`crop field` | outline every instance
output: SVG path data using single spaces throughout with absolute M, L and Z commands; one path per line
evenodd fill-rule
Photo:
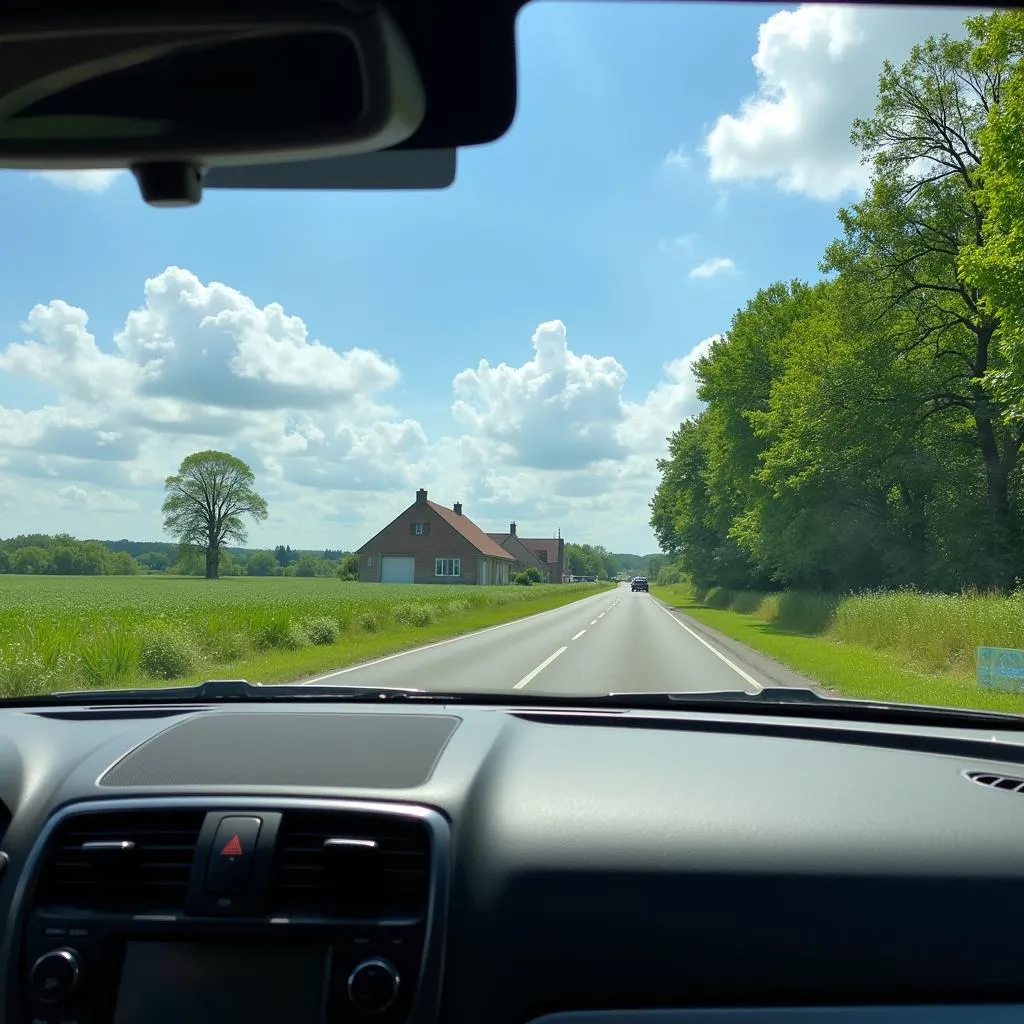
M 326 578 L 274 578 L 228 577 L 214 582 L 192 577 L 146 576 L 56 576 L 0 575 L 0 697 L 70 688 L 124 686 L 224 675 L 226 667 L 247 669 L 246 678 L 264 682 L 260 667 L 273 668 L 270 676 L 291 677 L 378 654 L 564 604 L 599 590 L 599 585 L 474 586 L 361 584 Z

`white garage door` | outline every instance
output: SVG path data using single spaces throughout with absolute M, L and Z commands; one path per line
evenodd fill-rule
M 383 556 L 381 560 L 381 582 L 386 583 L 414 583 L 415 556 Z

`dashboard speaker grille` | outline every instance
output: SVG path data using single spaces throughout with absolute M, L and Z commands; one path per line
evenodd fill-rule
M 446 715 L 394 713 L 237 712 L 225 711 L 190 718 L 155 735 L 113 766 L 100 780 L 104 787 L 258 786 L 263 787 L 304 787 L 328 779 L 334 786 L 364 789 L 413 789 L 426 783 L 461 719 Z
M 191 867 L 205 811 L 124 811 L 74 815 L 61 822 L 47 846 L 35 899 L 36 905 L 108 911 L 152 912 L 181 910 L 185 904 Z
M 430 887 L 430 834 L 427 825 L 419 819 L 399 815 L 320 812 L 286 812 L 278 835 L 272 898 L 273 911 L 280 914 L 337 917 L 418 917 L 426 912 Z

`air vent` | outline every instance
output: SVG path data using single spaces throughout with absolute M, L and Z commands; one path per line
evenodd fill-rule
M 971 781 L 981 785 L 996 789 L 1012 792 L 1019 792 L 1024 793 L 1024 779 L 977 771 L 965 772 L 966 777 Z
M 72 816 L 62 822 L 51 839 L 44 860 L 36 901 L 37 905 L 106 911 L 148 913 L 180 911 L 184 907 L 193 857 L 205 815 L 203 811 L 124 811 Z
M 278 835 L 272 903 L 274 911 L 281 914 L 363 918 L 418 917 L 425 912 L 429 895 L 430 835 L 428 826 L 420 819 L 399 815 L 319 812 L 286 812 Z

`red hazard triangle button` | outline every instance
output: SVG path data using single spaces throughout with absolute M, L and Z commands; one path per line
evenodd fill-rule
M 234 834 L 221 851 L 221 856 L 230 857 L 241 856 L 243 853 L 243 848 L 238 834 Z
M 210 846 L 204 890 L 216 899 L 226 899 L 229 903 L 217 905 L 229 909 L 236 908 L 247 891 L 260 836 L 263 820 L 257 816 L 228 815 L 221 818 Z

